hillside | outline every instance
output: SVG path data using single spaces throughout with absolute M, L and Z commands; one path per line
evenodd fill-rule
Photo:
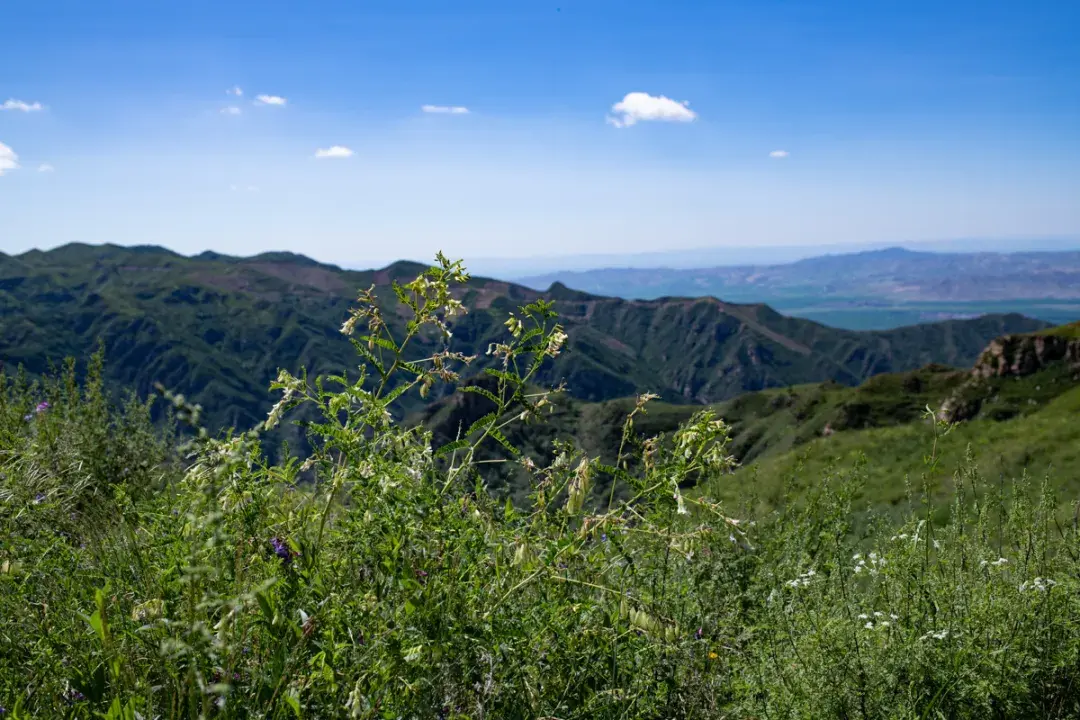
M 889 460 L 877 463 L 867 491 L 872 502 L 895 502 L 905 473 L 917 477 L 931 431 L 924 418 L 928 407 L 949 422 L 964 423 L 943 447 L 946 462 L 958 465 L 967 442 L 977 445 L 980 467 L 993 467 L 1013 478 L 1026 469 L 1042 472 L 1050 465 L 1068 468 L 1080 445 L 1080 426 L 1070 414 L 1080 409 L 1080 339 L 1080 323 L 1031 334 L 1009 335 L 993 340 L 968 371 L 934 364 L 912 371 L 876 375 L 855 388 L 828 382 L 751 392 L 709 407 L 731 427 L 731 454 L 743 467 L 721 495 L 729 499 L 744 499 L 749 488 L 774 502 L 785 492 L 785 480 L 806 463 L 812 477 L 819 477 L 829 463 L 849 466 L 860 453 Z M 546 425 L 515 426 L 508 432 L 514 443 L 541 461 L 551 456 L 556 438 L 572 439 L 587 454 L 613 464 L 621 444 L 623 422 L 635 405 L 632 397 L 592 404 L 562 397 Z M 445 399 L 428 407 L 413 419 L 433 429 L 436 446 L 453 439 L 456 433 L 491 410 L 489 402 L 473 394 Z M 698 406 L 654 402 L 634 422 L 639 438 L 672 432 L 699 410 Z M 511 462 L 492 472 L 494 487 L 519 497 L 528 480 L 520 468 Z M 486 455 L 490 460 L 507 457 L 495 446 Z
M 85 357 L 104 342 L 108 382 L 146 395 L 158 381 L 202 404 L 211 427 L 250 427 L 264 418 L 272 399 L 266 389 L 280 366 L 316 375 L 355 366 L 355 351 L 338 331 L 360 289 L 375 285 L 391 330 L 402 331 L 401 309 L 388 284 L 412 279 L 424 266 L 400 262 L 377 271 L 348 271 L 285 252 L 238 259 L 209 252 L 188 258 L 160 248 L 70 245 L 50 251 L 0 257 L 0 359 L 9 370 L 20 364 L 35 374 L 68 356 Z M 724 401 L 747 391 L 830 380 L 851 387 L 878 373 L 913 369 L 932 362 L 968 366 L 991 339 L 1002 334 L 1038 330 L 1047 324 L 1017 315 L 998 315 L 876 332 L 844 331 L 782 315 L 764 305 L 740 305 L 712 299 L 666 298 L 648 301 L 598 297 L 556 285 L 544 293 L 501 281 L 475 278 L 457 291 L 470 312 L 454 321 L 451 349 L 478 356 L 473 372 L 494 361 L 484 353 L 491 342 L 502 338 L 507 312 L 538 297 L 552 299 L 569 336 L 568 350 L 538 376 L 539 383 L 565 382 L 569 396 L 583 401 L 604 401 L 649 391 L 671 402 L 700 404 Z M 418 338 L 416 352 L 430 352 L 438 346 L 432 336 Z

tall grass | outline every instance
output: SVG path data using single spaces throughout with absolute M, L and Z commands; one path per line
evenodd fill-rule
M 438 266 L 395 291 L 414 315 L 405 337 L 392 337 L 368 291 L 344 326 L 363 362 L 361 374 L 314 380 L 282 372 L 274 386 L 282 397 L 261 429 L 218 437 L 201 433 L 185 443 L 152 425 L 146 404 L 110 405 L 95 364 L 81 389 L 71 368 L 41 385 L 17 377 L 0 385 L 0 706 L 13 718 L 901 718 L 1074 717 L 1080 714 L 1079 533 L 1053 520 L 1058 503 L 1044 482 L 1035 493 L 985 485 L 971 462 L 954 479 L 954 500 L 945 522 L 933 522 L 929 504 L 897 528 L 883 521 L 852 524 L 859 473 L 823 477 L 798 501 L 760 518 L 708 500 L 731 476 L 725 423 L 702 412 L 669 438 L 638 439 L 634 426 L 650 399 L 643 397 L 626 422 L 619 460 L 607 467 L 563 444 L 550 464 L 516 455 L 534 482 L 526 506 L 498 502 L 485 490 L 481 444 L 505 443 L 509 423 L 541 422 L 551 403 L 530 381 L 545 360 L 561 352 L 565 337 L 548 305 L 538 301 L 509 318 L 507 340 L 488 351 L 502 360 L 495 391 L 473 385 L 499 408 L 438 449 L 422 429 L 397 426 L 389 409 L 401 395 L 455 380 L 469 359 L 446 349 L 423 359 L 410 352 L 416 336 L 449 338 L 448 319 L 462 310 L 450 290 L 466 277 L 460 265 L 441 258 Z M 298 404 L 317 409 L 321 420 L 307 424 L 313 453 L 269 464 L 259 446 L 260 432 L 288 419 Z M 602 478 L 613 487 L 606 501 L 594 502 L 593 484 Z M 198 418 L 182 398 L 170 398 L 178 417 Z M 928 473 L 939 472 L 929 436 Z

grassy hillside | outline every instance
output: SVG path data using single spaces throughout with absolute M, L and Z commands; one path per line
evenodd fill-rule
M 1080 385 L 1080 369 L 1064 358 L 1031 370 L 1029 374 L 974 378 L 973 372 L 932 364 L 915 371 L 877 375 L 855 388 L 829 382 L 752 392 L 708 407 L 731 427 L 730 453 L 745 467 L 736 476 L 740 481 L 726 490 L 725 498 L 742 497 L 747 487 L 760 492 L 768 503 L 782 496 L 796 467 L 809 462 L 809 477 L 818 477 L 827 465 L 850 469 L 860 450 L 875 458 L 886 447 L 890 460 L 874 463 L 875 472 L 894 479 L 892 486 L 873 476 L 866 485 L 870 504 L 890 504 L 902 495 L 905 472 L 915 481 L 924 454 L 913 451 L 931 437 L 925 416 L 927 407 L 936 412 L 958 398 L 969 411 L 962 417 L 969 422 L 949 436 L 943 461 L 955 467 L 961 459 L 966 439 L 978 439 L 976 444 L 991 449 L 1002 432 L 1001 459 L 980 454 L 979 464 L 1013 477 L 1025 469 L 1040 473 L 1047 468 L 1026 463 L 1040 457 L 1065 468 L 1057 474 L 1071 483 L 1072 471 L 1065 466 L 1080 438 L 1080 428 L 1068 430 L 1069 399 Z M 623 442 L 623 423 L 636 404 L 630 397 L 595 404 L 562 397 L 555 401 L 555 410 L 544 425 L 515 426 L 507 430 L 514 443 L 538 459 L 549 459 L 556 451 L 555 440 L 572 438 L 583 451 L 613 464 Z M 434 430 L 435 445 L 453 440 L 457 432 L 492 410 L 491 404 L 476 394 L 432 403 L 413 419 Z M 672 432 L 701 408 L 653 401 L 635 420 L 635 435 L 642 438 Z M 513 462 L 489 470 L 496 492 L 507 491 L 519 500 L 528 484 L 524 471 Z M 1062 445 L 1027 442 L 1026 433 L 1038 438 L 1044 423 L 1056 424 L 1059 418 L 1063 433 L 1047 435 Z M 1074 337 L 1076 325 L 1044 331 L 1029 337 Z M 497 446 L 488 449 L 488 460 L 508 458 Z M 598 497 L 607 492 L 606 484 L 597 486 Z
M 978 480 L 974 462 L 962 465 L 963 490 L 946 497 L 933 485 L 928 500 L 947 511 L 903 513 L 895 519 L 865 509 L 868 498 L 888 499 L 898 475 L 928 453 L 947 455 L 963 432 L 997 450 L 1024 444 L 1023 432 L 1038 431 L 1035 461 L 1071 460 L 1079 398 L 1074 388 L 1011 420 L 964 422 L 934 450 L 930 431 L 916 422 L 869 430 L 848 429 L 810 443 L 872 450 L 870 468 L 849 478 L 798 470 L 794 492 L 765 512 L 762 489 L 732 470 L 727 428 L 708 413 L 696 414 L 662 442 L 641 443 L 615 472 L 632 492 L 607 504 L 584 502 L 607 468 L 566 444 L 548 461 L 522 462 L 530 477 L 525 502 L 516 507 L 484 491 L 482 445 L 514 446 L 503 418 L 543 416 L 522 368 L 559 358 L 561 332 L 528 333 L 527 327 L 503 333 L 505 368 L 491 392 L 481 385 L 460 397 L 496 398 L 494 410 L 463 442 L 435 455 L 428 435 L 394 420 L 395 386 L 333 388 L 282 372 L 271 422 L 287 421 L 306 405 L 319 420 L 312 449 L 270 464 L 260 456 L 257 432 L 223 438 L 200 435 L 178 447 L 139 402 L 114 407 L 93 367 L 81 386 L 72 370 L 45 384 L 0 381 L 0 715 L 18 720 L 33 718 L 253 718 L 667 720 L 719 718 L 1065 718 L 1080 715 L 1080 557 L 1077 525 L 1055 522 L 1060 497 Z M 774 408 L 769 392 L 742 406 L 747 417 L 817 421 L 844 406 L 838 392 L 868 407 L 852 419 L 879 422 L 908 413 L 906 398 L 952 382 L 935 368 L 868 389 L 816 388 Z M 403 365 L 401 343 L 384 327 L 377 336 L 408 383 L 438 380 L 439 368 Z M 437 278 L 424 292 L 441 313 L 417 312 L 417 322 L 433 327 L 451 307 Z M 361 343 L 356 361 L 382 374 Z M 710 493 L 707 499 L 683 491 L 690 483 Z M 737 502 L 716 503 L 723 493 L 742 493 Z M 611 409 L 594 403 L 581 414 Z M 526 322 L 546 311 L 537 303 Z
M 354 349 L 338 331 L 360 289 L 375 285 L 389 329 L 401 338 L 405 325 L 404 306 L 390 289 L 390 282 L 411 280 L 424 268 L 401 262 L 378 271 L 350 272 L 284 252 L 239 259 L 210 253 L 188 258 L 159 248 L 70 245 L 47 252 L 33 251 L 16 257 L 0 256 L 0 359 L 8 368 L 21 364 L 34 374 L 67 357 L 87 357 L 101 340 L 105 345 L 107 382 L 148 394 L 156 381 L 201 403 L 211 426 L 247 428 L 261 421 L 271 406 L 264 391 L 281 366 L 295 373 L 303 366 L 313 375 L 355 366 Z M 564 382 L 571 398 L 600 401 L 653 391 L 669 402 L 699 404 L 719 402 L 752 390 L 831 380 L 851 387 L 878 373 L 913 369 L 932 362 L 968 366 L 990 339 L 1004 333 L 1037 330 L 1046 324 L 1011 314 L 867 333 L 842 331 L 779 314 L 764 305 L 738 305 L 711 299 L 624 300 L 594 296 L 557 286 L 544 294 L 508 283 L 476 278 L 453 290 L 470 312 L 452 319 L 451 350 L 477 355 L 473 373 L 496 362 L 485 351 L 500 335 L 508 312 L 539 297 L 552 300 L 569 337 L 568 350 L 542 369 L 537 382 Z M 430 332 L 415 339 L 412 352 L 425 357 L 443 346 Z M 402 408 L 407 412 L 421 408 L 418 396 L 409 395 Z

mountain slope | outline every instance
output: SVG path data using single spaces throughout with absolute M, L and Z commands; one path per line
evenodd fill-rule
M 204 405 L 209 425 L 248 427 L 260 421 L 273 402 L 266 389 L 280 366 L 318 374 L 356 367 L 355 351 L 338 331 L 359 289 L 376 284 L 389 323 L 399 331 L 404 321 L 388 283 L 413 279 L 424 266 L 399 262 L 378 271 L 347 271 L 287 253 L 269 253 L 245 259 L 209 253 L 189 258 L 160 248 L 71 245 L 53 250 L 0 258 L 0 359 L 9 368 L 21 364 L 34 373 L 67 356 L 86 357 L 101 340 L 105 345 L 110 382 L 147 394 L 157 380 Z M 540 296 L 553 300 L 569 335 L 568 350 L 546 369 L 540 382 L 565 381 L 571 397 L 597 402 L 652 390 L 678 403 L 717 403 L 749 390 L 828 380 L 852 386 L 877 373 L 915 368 L 930 361 L 969 365 L 989 340 L 1003 334 L 1041 329 L 1046 324 L 1013 314 L 872 333 L 842 331 L 779 314 L 763 305 L 738 305 L 710 299 L 668 298 L 645 302 L 598 297 L 556 286 L 546 294 L 508 283 L 476 277 L 459 291 L 470 312 L 455 322 L 452 349 L 479 356 L 474 371 L 493 361 L 484 354 L 489 343 L 503 337 L 506 313 Z M 418 338 L 417 353 L 435 350 L 434 339 Z

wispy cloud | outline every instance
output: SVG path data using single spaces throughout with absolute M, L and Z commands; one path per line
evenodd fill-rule
M 242 112 L 241 108 L 234 106 L 227 106 L 229 107 L 222 108 L 221 111 L 222 114 L 231 115 L 240 115 Z
M 354 151 L 346 147 L 337 145 L 325 149 L 321 148 L 316 150 L 315 155 L 316 158 L 347 158 L 354 155 Z
M 262 94 L 255 97 L 256 104 L 278 106 L 283 106 L 287 104 L 286 98 L 279 96 Z
M 445 114 L 449 114 L 460 115 L 469 114 L 468 108 L 460 106 L 423 105 L 421 109 L 424 113 Z
M 789 152 L 785 150 L 774 150 L 769 153 L 769 157 L 779 159 L 785 158 L 789 156 Z
M 18 157 L 12 148 L 0 142 L 0 175 L 2 175 L 7 171 L 13 170 L 19 168 Z
M 641 121 L 690 122 L 697 118 L 697 114 L 688 107 L 688 101 L 679 102 L 663 96 L 652 96 L 643 92 L 630 92 L 620 101 L 612 106 L 611 110 L 615 115 L 607 117 L 607 122 L 618 128 L 629 127 Z
M 48 163 L 42 163 L 38 168 L 38 172 L 45 173 L 53 172 L 55 170 L 54 166 Z
M 231 95 L 237 97 L 243 96 L 243 90 L 238 86 L 234 86 L 233 88 L 226 90 L 226 94 Z
M 24 101 L 15 99 L 9 99 L 3 103 L 0 109 L 6 110 L 26 112 L 35 112 L 43 110 L 44 106 L 39 102 L 28 103 Z
M 242 186 L 234 184 L 230 186 L 229 190 L 236 192 L 256 192 L 260 189 L 255 185 Z

